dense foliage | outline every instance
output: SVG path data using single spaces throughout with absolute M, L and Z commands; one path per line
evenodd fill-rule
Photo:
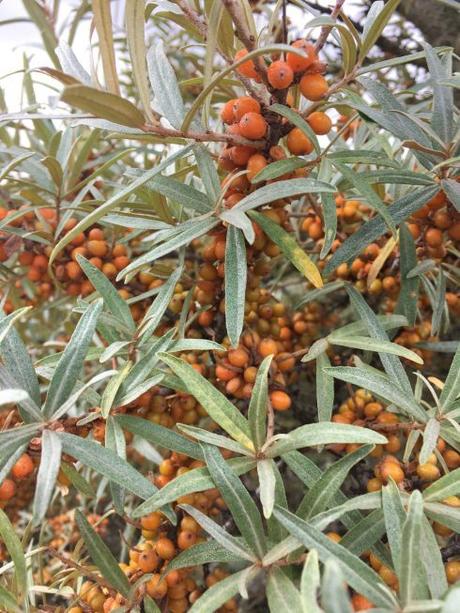
M 125 0 L 123 25 L 113 23 L 110 0 L 83 1 L 74 11 L 51 1 L 22 0 L 30 22 L 34 24 L 49 58 L 46 66 L 24 55 L 22 111 L 9 107 L 7 86 L 0 101 L 0 238 L 0 610 L 11 612 L 163 612 L 262 611 L 302 613 L 363 611 L 452 613 L 460 610 L 460 355 L 458 340 L 460 305 L 460 123 L 454 101 L 460 85 L 453 49 L 420 42 L 420 52 L 382 57 L 376 42 L 399 23 L 398 0 L 372 2 L 359 29 L 353 16 L 357 5 L 340 0 L 318 13 L 304 0 L 254 3 L 247 0 Z M 75 36 L 91 21 L 89 54 L 75 51 Z

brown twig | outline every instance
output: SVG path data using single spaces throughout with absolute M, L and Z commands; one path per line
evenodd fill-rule
M 240 136 L 227 134 L 218 133 L 210 131 L 202 132 L 186 132 L 179 130 L 167 128 L 157 125 L 145 124 L 142 128 L 144 132 L 166 137 L 172 137 L 190 139 L 199 142 L 224 142 L 233 145 L 248 145 L 257 149 L 262 149 L 265 145 L 265 141 L 250 141 Z
M 60 560 L 65 566 L 78 570 L 85 576 L 97 583 L 101 586 L 106 588 L 114 596 L 116 595 L 116 591 L 104 579 L 73 560 L 69 557 L 62 554 L 53 548 L 51 546 L 48 550 L 51 556 L 56 558 Z
M 207 39 L 208 29 L 207 24 L 203 17 L 192 8 L 190 6 L 186 0 L 176 0 L 176 4 L 181 8 L 183 12 L 190 20 L 197 29 L 202 37 L 206 40 Z
M 332 26 L 323 26 L 315 46 L 315 51 L 318 53 L 323 47 L 329 35 L 333 28 Z M 341 10 L 341 9 L 345 2 L 345 0 L 336 0 L 335 6 L 331 13 L 330 17 L 333 19 L 337 18 Z
M 236 35 L 249 52 L 257 49 L 256 41 L 246 24 L 241 5 L 238 0 L 222 0 L 223 3 L 230 15 L 234 24 Z M 254 59 L 255 68 L 258 73 L 269 90 L 270 88 L 267 77 L 267 68 L 262 57 L 259 56 Z

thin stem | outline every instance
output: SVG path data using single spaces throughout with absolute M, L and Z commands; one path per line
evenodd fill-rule
M 324 26 L 321 30 L 320 35 L 316 43 L 315 47 L 315 51 L 318 53 L 324 46 L 329 35 L 332 30 L 332 26 Z M 346 0 L 336 0 L 335 6 L 331 14 L 331 19 L 336 19 L 342 8 Z

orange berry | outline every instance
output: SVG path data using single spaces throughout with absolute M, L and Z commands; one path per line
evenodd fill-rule
M 451 239 L 455 241 L 460 241 L 460 222 L 457 222 L 451 226 L 448 231 L 448 234 Z
M 289 150 L 292 154 L 297 155 L 303 155 L 311 153 L 314 149 L 313 145 L 308 137 L 297 127 L 294 127 L 288 134 L 286 143 Z
M 239 74 L 248 78 L 254 79 L 258 78 L 258 74 L 255 68 L 255 64 L 252 60 L 248 60 L 240 65 L 236 70 Z M 240 49 L 235 55 L 235 61 L 238 61 L 245 57 L 248 53 L 248 49 Z
M 437 228 L 430 227 L 425 234 L 425 240 L 427 244 L 431 247 L 438 247 L 442 245 L 443 241 L 443 235 L 441 231 Z
M 112 263 L 116 267 L 117 271 L 120 271 L 129 265 L 130 261 L 129 257 L 125 256 L 119 256 L 114 259 Z
M 160 527 L 162 519 L 160 512 L 154 512 L 150 514 L 141 518 L 141 525 L 143 529 L 151 531 L 156 531 Z
M 317 135 L 323 135 L 328 134 L 332 127 L 332 121 L 329 116 L 325 112 L 317 111 L 310 114 L 307 118 L 307 120 L 310 126 Z
M 179 549 L 183 550 L 187 549 L 196 543 L 197 537 L 196 533 L 186 530 L 181 530 L 177 538 L 177 542 Z
M 267 71 L 267 78 L 271 86 L 275 89 L 285 89 L 289 87 L 292 83 L 294 78 L 294 71 L 287 62 L 280 60 L 272 62 Z
M 82 271 L 80 267 L 76 262 L 72 261 L 71 261 L 66 264 L 66 271 L 69 278 L 70 279 L 74 280 L 78 280 L 82 275 Z
M 245 166 L 252 155 L 253 155 L 255 151 L 253 147 L 242 145 L 238 145 L 230 148 L 230 155 L 231 159 L 235 165 L 240 166 Z
M 27 453 L 23 453 L 17 461 L 12 468 L 11 473 L 14 479 L 21 480 L 27 478 L 34 470 L 34 464 L 31 457 Z
M 88 250 L 91 255 L 100 257 L 104 257 L 108 252 L 108 246 L 105 240 L 89 240 L 86 244 Z
M 276 355 L 278 352 L 278 346 L 275 340 L 270 338 L 262 339 L 257 348 L 259 354 L 264 358 L 270 355 Z
M 264 137 L 267 131 L 268 126 L 265 120 L 259 113 L 253 112 L 249 112 L 244 114 L 240 121 L 238 125 L 242 136 L 249 139 L 254 140 L 260 139 Z
M 13 480 L 6 478 L 0 486 L 0 501 L 7 501 L 11 499 L 14 495 L 16 491 L 16 486 Z
M 227 124 L 232 124 L 235 120 L 234 115 L 234 111 L 233 106 L 236 100 L 237 99 L 232 99 L 227 102 L 226 102 L 221 111 L 220 115 L 223 122 Z
M 156 542 L 155 547 L 157 554 L 162 558 L 166 560 L 174 558 L 176 552 L 174 544 L 169 538 L 163 537 Z
M 438 467 L 431 463 L 427 462 L 427 463 L 418 465 L 416 471 L 418 476 L 424 481 L 434 481 L 440 477 L 440 471 Z
M 405 476 L 403 469 L 396 463 L 392 461 L 385 461 L 380 465 L 379 475 L 386 483 L 390 477 L 397 483 L 399 483 L 404 480 Z
M 352 597 L 352 602 L 353 610 L 357 612 L 366 610 L 374 608 L 374 604 L 367 599 L 367 598 L 360 594 L 354 594 Z
M 321 100 L 328 89 L 328 84 L 326 80 L 322 75 L 318 74 L 307 74 L 302 77 L 299 84 L 302 95 L 307 99 L 311 101 L 317 101 Z
M 287 62 L 294 72 L 302 72 L 306 70 L 317 58 L 315 50 L 314 45 L 302 39 L 293 42 L 292 46 L 303 51 L 306 55 L 306 57 L 302 57 L 291 52 L 287 52 L 286 60 Z
M 139 555 L 137 562 L 138 566 L 142 572 L 146 573 L 154 571 L 158 567 L 159 561 L 158 555 L 156 553 L 153 549 L 148 549 L 141 552 Z
M 451 560 L 445 564 L 446 577 L 449 583 L 455 583 L 460 580 L 460 560 Z
M 292 403 L 290 396 L 285 392 L 281 390 L 276 390 L 270 393 L 270 401 L 274 410 L 281 411 L 285 411 L 289 409 Z
M 238 348 L 233 350 L 229 350 L 228 355 L 228 360 L 231 365 L 239 368 L 243 368 L 248 365 L 249 358 L 248 354 L 244 348 Z
M 168 585 L 165 580 L 160 580 L 162 575 L 158 574 L 153 574 L 152 576 L 146 584 L 146 589 L 149 596 L 155 599 L 159 599 L 163 598 L 166 594 L 168 590 Z
M 247 163 L 247 179 L 251 180 L 264 168 L 267 166 L 267 160 L 263 155 L 259 153 L 254 153 L 249 159 Z
M 234 121 L 239 122 L 246 113 L 253 112 L 260 114 L 261 108 L 259 102 L 253 98 L 249 96 L 242 96 L 232 101 L 233 105 L 233 111 Z

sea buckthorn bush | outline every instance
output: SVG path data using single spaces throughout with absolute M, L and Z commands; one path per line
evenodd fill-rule
M 0 22 L 2 28 L 33 26 L 42 47 L 39 57 L 24 55 L 19 111 L 6 74 L 1 80 L 0 159 L 0 611 L 18 613 L 170 613 L 253 612 L 333 613 L 355 611 L 400 613 L 460 611 L 460 281 L 460 159 L 456 41 L 433 47 L 408 25 L 415 2 L 288 2 L 96 0 L 74 7 L 34 0 L 23 0 L 26 15 Z M 442 6 L 460 20 L 454 1 L 443 0 Z M 398 52 L 397 37 L 409 42 L 407 52 Z M 84 50 L 76 41 L 84 28 L 88 33 Z

